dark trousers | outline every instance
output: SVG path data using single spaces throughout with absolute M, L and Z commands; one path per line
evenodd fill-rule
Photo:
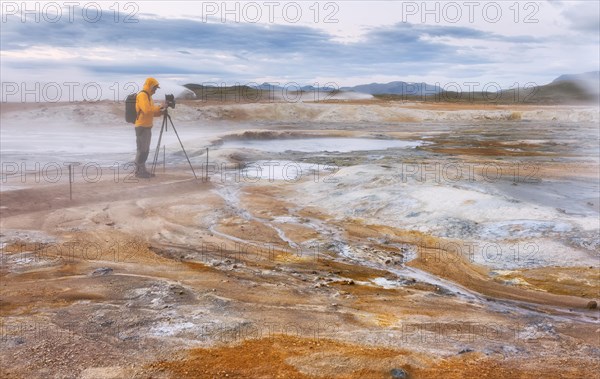
M 140 171 L 141 172 L 146 171 L 145 163 L 149 155 L 151 139 L 152 135 L 150 127 L 135 127 L 136 138 L 136 142 L 137 150 L 135 160 L 136 168 L 136 172 Z

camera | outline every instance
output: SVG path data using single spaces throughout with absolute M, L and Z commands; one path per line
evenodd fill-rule
M 165 100 L 166 104 L 168 107 L 175 108 L 176 102 L 173 94 L 166 94 L 165 96 Z

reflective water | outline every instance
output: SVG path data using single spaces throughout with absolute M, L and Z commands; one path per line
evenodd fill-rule
M 393 140 L 362 138 L 329 137 L 327 138 L 305 138 L 283 139 L 243 140 L 236 140 L 226 141 L 220 148 L 236 149 L 245 148 L 274 152 L 296 151 L 303 152 L 346 152 L 359 151 L 382 150 L 393 148 L 414 148 L 423 144 L 421 141 Z

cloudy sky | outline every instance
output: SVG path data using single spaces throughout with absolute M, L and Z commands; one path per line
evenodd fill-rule
M 503 1 L 489 2 L 467 1 L 444 2 L 400 1 L 231 1 L 227 2 L 177 1 L 29 2 L 25 10 L 22 2 L 2 1 L 1 70 L 3 92 L 11 90 L 4 82 L 54 82 L 59 83 L 97 81 L 109 86 L 114 82 L 122 89 L 129 82 L 139 82 L 151 74 L 167 85 L 214 82 L 232 85 L 236 83 L 267 82 L 311 84 L 335 83 L 340 86 L 399 80 L 435 83 L 498 83 L 505 88 L 530 82 L 545 84 L 562 74 L 599 70 L 599 1 Z

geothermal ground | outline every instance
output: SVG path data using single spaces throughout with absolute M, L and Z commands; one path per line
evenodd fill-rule
M 123 105 L 108 102 L 68 104 L 2 104 L 2 153 L 0 311 L 2 318 L 0 363 L 2 378 L 592 378 L 600 373 L 600 327 L 597 305 L 600 283 L 598 108 L 399 103 L 372 100 L 312 103 L 228 104 L 193 102 L 178 104 L 171 114 L 195 173 L 191 169 L 169 124 L 158 156 L 155 179 L 139 180 L 131 176 L 135 142 L 133 128 L 122 121 Z M 154 126 L 150 166 L 158 139 L 161 119 Z

